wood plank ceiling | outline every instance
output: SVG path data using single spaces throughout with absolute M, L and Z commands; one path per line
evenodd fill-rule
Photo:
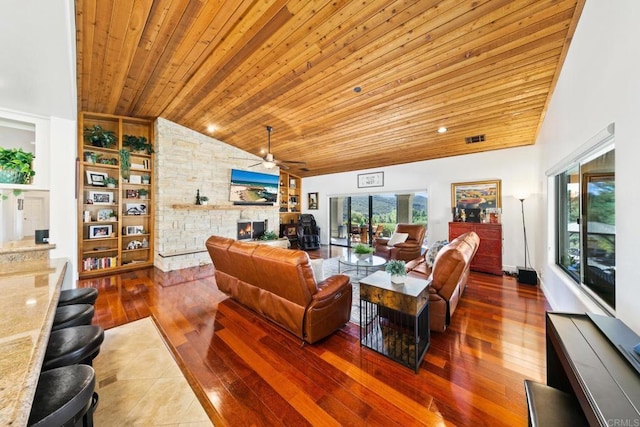
M 479 0 L 475 1 L 435 0 L 311 0 L 221 0 L 217 1 L 161 0 L 107 1 L 76 0 L 78 96 L 79 110 L 142 117 L 163 117 L 259 156 L 267 144 L 266 125 L 272 126 L 272 153 L 279 159 L 305 161 L 306 165 L 291 165 L 291 172 L 308 176 L 370 168 L 533 144 L 585 0 Z M 464 138 L 483 134 L 486 141 L 467 145 Z M 444 134 L 436 132 L 441 125 L 450 129 Z

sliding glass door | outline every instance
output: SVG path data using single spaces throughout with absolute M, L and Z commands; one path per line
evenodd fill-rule
M 364 243 L 371 244 L 376 237 L 389 237 L 394 230 L 397 223 L 414 223 L 427 224 L 427 192 L 404 192 L 402 193 L 388 193 L 369 195 L 337 196 L 330 198 L 330 241 L 331 245 L 350 247 L 358 243 Z

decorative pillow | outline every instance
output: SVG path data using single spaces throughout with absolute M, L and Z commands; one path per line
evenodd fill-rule
M 408 237 L 408 233 L 393 233 L 387 243 L 387 246 L 393 246 L 399 243 L 402 243 L 406 241 Z
M 316 283 L 320 283 L 324 280 L 323 263 L 324 259 L 319 258 L 321 259 L 312 259 L 309 261 L 313 271 L 314 277 L 316 281 Z
M 434 242 L 434 244 L 430 246 L 425 256 L 425 260 L 427 264 L 429 267 L 433 267 L 433 264 L 435 260 L 437 254 L 442 247 L 446 246 L 449 242 L 446 240 L 440 240 L 442 241 L 438 241 Z

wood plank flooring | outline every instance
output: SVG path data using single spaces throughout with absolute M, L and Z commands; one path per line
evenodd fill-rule
M 213 277 L 164 288 L 154 283 L 152 268 L 80 281 L 80 287 L 96 287 L 99 291 L 94 323 L 109 328 L 148 316 L 154 316 L 178 362 L 215 426 L 321 425 L 372 426 L 454 425 L 459 426 L 525 426 L 527 422 L 523 382 L 525 378 L 545 382 L 545 338 L 544 313 L 549 307 L 538 286 L 519 285 L 514 278 L 472 273 L 466 290 L 453 318 L 450 328 L 444 333 L 432 333 L 430 347 L 418 373 L 360 346 L 358 326 L 350 323 L 327 339 L 313 345 L 302 346 L 298 339 L 223 295 L 217 288 Z M 329 249 L 312 252 L 311 257 L 329 257 Z

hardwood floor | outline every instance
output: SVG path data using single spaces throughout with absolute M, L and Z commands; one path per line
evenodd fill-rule
M 292 425 L 392 425 L 525 426 L 527 422 L 523 382 L 525 378 L 545 382 L 545 336 L 544 313 L 549 307 L 538 286 L 518 285 L 514 278 L 473 273 L 447 333 L 432 333 L 430 347 L 418 373 L 360 346 L 358 326 L 351 323 L 319 344 L 302 346 L 298 339 L 223 295 L 216 287 L 213 277 L 164 288 L 153 283 L 153 270 L 147 269 L 117 275 L 78 281 L 81 287 L 96 287 L 99 291 L 94 323 L 109 328 L 148 316 L 154 316 L 183 371 L 215 425 Z M 328 249 L 312 252 L 311 257 L 329 257 Z

